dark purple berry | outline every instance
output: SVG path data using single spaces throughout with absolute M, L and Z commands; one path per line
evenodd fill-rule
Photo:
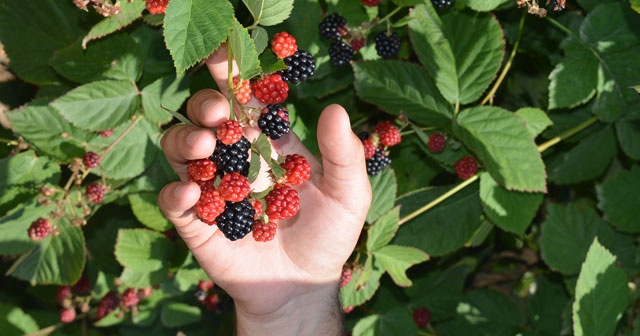
M 315 73 L 316 62 L 312 55 L 305 51 L 299 49 L 294 55 L 284 58 L 283 62 L 287 65 L 287 69 L 279 71 L 283 80 L 287 81 L 293 84 L 297 84 L 300 82 L 305 81 L 310 77 L 312 77 Z
M 288 111 L 285 107 L 279 104 L 270 104 L 264 107 L 258 120 L 258 126 L 266 136 L 274 140 L 278 139 L 290 131 L 290 123 Z

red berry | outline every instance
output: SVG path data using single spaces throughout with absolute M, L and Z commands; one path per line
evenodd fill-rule
M 150 14 L 164 14 L 169 0 L 145 0 L 146 2 L 146 7 Z
M 401 141 L 401 135 L 399 129 L 390 121 L 384 121 L 374 127 L 374 132 L 379 134 L 379 138 L 380 144 L 390 147 L 399 144 Z
M 455 169 L 457 176 L 463 180 L 469 179 L 470 177 L 474 176 L 477 171 L 477 163 L 474 158 L 469 156 L 465 156 L 459 160 L 455 163 Z
M 355 53 L 357 51 L 359 50 L 365 46 L 366 42 L 366 38 L 364 37 L 357 39 L 355 38 L 350 41 L 350 45 Z
M 350 313 L 351 312 L 355 309 L 355 306 L 349 306 L 345 308 L 343 308 L 343 312 L 346 314 Z
M 46 219 L 42 218 L 38 218 L 36 221 L 32 222 L 28 230 L 28 236 L 34 241 L 39 241 L 45 238 L 50 235 L 53 231 L 53 227 L 50 222 Z
M 285 58 L 293 55 L 298 49 L 297 43 L 295 38 L 286 32 L 281 32 L 274 34 L 273 38 L 271 41 L 271 48 L 274 54 L 279 58 Z
M 425 327 L 430 323 L 431 319 L 431 313 L 427 308 L 423 307 L 419 307 L 414 311 L 413 316 L 414 321 L 419 328 L 423 328 Z
M 218 140 L 219 140 L 227 146 L 235 143 L 239 141 L 242 137 L 243 128 L 238 121 L 234 120 L 227 120 L 220 125 L 217 129 L 216 134 Z
M 207 291 L 214 287 L 214 282 L 209 280 L 200 280 L 198 284 L 198 289 L 206 292 Z
M 69 286 L 61 286 L 57 289 L 56 296 L 56 301 L 62 305 L 64 301 L 72 298 L 72 294 L 71 287 Z
M 297 191 L 286 185 L 282 184 L 276 184 L 273 190 L 270 191 L 265 198 L 267 208 L 266 209 L 266 214 L 270 220 L 282 220 L 290 218 L 296 215 L 300 208 L 300 203 Z
M 110 291 L 102 298 L 99 304 L 96 315 L 96 319 L 100 319 L 107 315 L 118 307 L 120 303 L 120 298 L 117 292 L 113 291 Z
M 429 137 L 427 145 L 431 153 L 439 153 L 443 151 L 445 149 L 446 145 L 446 139 L 444 135 L 436 132 L 429 135 Z
M 150 286 L 143 289 L 139 289 L 137 293 L 140 298 L 145 298 L 151 296 L 151 295 L 153 292 L 153 288 L 154 287 Z
M 64 323 L 70 323 L 74 321 L 76 317 L 76 312 L 75 308 L 61 308 L 60 311 L 60 321 Z
M 253 205 L 254 211 L 255 209 L 254 219 L 258 219 L 263 213 L 263 205 L 261 201 L 259 200 L 255 200 L 257 201 L 254 201 L 252 205 Z
M 341 288 L 344 287 L 351 281 L 352 277 L 352 271 L 350 268 L 346 267 L 344 267 L 342 271 L 339 287 Z
M 128 288 L 123 292 L 122 297 L 122 302 L 125 307 L 130 307 L 135 306 L 139 303 L 140 299 L 140 298 L 137 293 L 137 290 L 132 288 Z
M 234 95 L 241 105 L 245 105 L 251 100 L 252 94 L 251 84 L 249 80 L 243 80 L 238 86 L 238 82 L 240 82 L 240 78 L 234 78 L 233 83 L 233 87 L 235 88 Z
M 102 202 L 106 189 L 104 186 L 99 183 L 95 182 L 97 183 L 92 183 L 87 185 L 85 188 L 85 196 L 90 203 L 98 204 Z
M 224 199 L 220 195 L 219 191 L 211 187 L 211 188 L 202 189 L 200 197 L 198 202 L 196 205 L 196 212 L 198 217 L 208 224 L 212 226 L 215 221 L 216 217 L 223 212 L 225 207 L 225 203 Z
M 73 292 L 77 293 L 78 294 L 84 294 L 88 293 L 91 289 L 91 284 L 88 278 L 84 277 L 81 277 L 73 286 L 72 288 Z
M 364 5 L 369 7 L 373 7 L 377 6 L 380 2 L 380 0 L 361 0 Z
M 97 153 L 90 151 L 88 151 L 84 154 L 83 159 L 83 163 L 86 168 L 91 169 L 97 167 L 99 163 L 99 157 Z
M 249 194 L 251 189 L 250 182 L 248 178 L 237 172 L 233 172 L 224 175 L 220 183 L 218 190 L 223 200 L 234 202 L 239 202 L 246 198 Z
M 302 184 L 307 181 L 310 177 L 311 173 L 311 165 L 304 156 L 297 154 L 286 155 L 285 162 L 281 163 L 281 167 L 285 169 L 286 173 L 286 183 L 292 186 L 298 186 Z
M 103 137 L 107 138 L 111 136 L 113 134 L 114 130 L 113 128 L 110 129 L 98 131 L 98 134 Z
M 374 143 L 371 138 L 369 138 L 361 140 L 364 148 L 365 155 L 365 159 L 370 159 L 375 155 L 376 151 L 376 147 Z
M 204 301 L 204 304 L 207 309 L 213 311 L 217 310 L 218 305 L 219 301 L 219 298 L 217 294 L 209 294 Z
M 277 230 L 277 223 L 273 221 L 268 222 L 270 223 L 265 223 L 259 220 L 255 220 L 253 228 L 253 237 L 255 241 L 261 242 L 265 242 L 273 240 L 276 234 Z
M 191 160 L 188 162 L 187 169 L 188 177 L 190 181 L 206 181 L 210 180 L 214 178 L 217 170 L 215 163 L 208 158 L 203 158 L 205 159 Z
M 252 84 L 253 95 L 263 104 L 282 103 L 288 98 L 288 85 L 283 80 L 281 74 L 270 74 L 256 81 Z

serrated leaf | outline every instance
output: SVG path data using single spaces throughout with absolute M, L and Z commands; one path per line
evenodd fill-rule
M 398 228 L 399 214 L 399 208 L 397 207 L 381 216 L 374 224 L 369 227 L 366 246 L 367 251 L 375 251 L 380 249 L 387 245 L 393 238 Z
M 342 306 L 344 308 L 352 306 L 358 306 L 371 299 L 380 286 L 380 279 L 384 273 L 384 270 L 373 266 L 372 258 L 368 258 L 363 268 L 355 269 L 352 274 L 352 279 L 348 284 L 340 289 L 340 294 Z
M 263 53 L 260 57 L 260 66 L 262 70 L 263 75 L 267 75 L 278 71 L 287 69 L 287 67 L 283 60 L 283 59 L 278 58 L 272 53 Z
M 258 55 L 262 54 L 263 51 L 268 47 L 269 43 L 269 37 L 267 32 L 265 28 L 259 27 L 254 28 L 256 29 L 251 30 L 251 39 L 252 39 L 255 46 L 255 49 Z
M 576 287 L 575 299 L 572 310 L 573 324 L 574 331 L 576 336 L 589 335 L 613 335 L 617 327 L 618 322 L 626 308 L 629 298 L 628 280 L 623 271 L 615 265 L 616 259 L 606 248 L 602 246 L 596 237 L 591 245 L 586 255 L 586 259 L 581 268 Z
M 169 222 L 161 211 L 158 205 L 158 197 L 157 193 L 141 193 L 137 194 L 129 194 L 128 199 L 131 205 L 132 210 L 137 219 L 146 226 L 157 231 L 166 231 L 173 227 L 170 221 Z
M 452 115 L 451 108 L 441 95 L 435 85 L 422 67 L 415 64 L 396 61 L 373 61 L 353 64 L 355 79 L 354 85 L 358 96 L 362 99 L 378 106 L 387 112 L 397 116 L 401 111 L 414 121 L 445 128 L 450 124 Z
M 198 284 L 200 280 L 208 280 L 209 278 L 201 267 L 198 263 L 193 257 L 192 253 L 189 253 L 183 264 L 176 273 L 174 279 L 174 283 L 180 292 L 185 292 L 193 288 Z
M 480 106 L 467 109 L 459 113 L 453 126 L 453 131 L 466 146 L 476 153 L 486 169 L 496 181 L 509 190 L 515 190 L 531 192 L 546 192 L 546 177 L 544 164 L 537 149 L 536 145 L 525 126 L 523 121 L 510 112 L 497 107 Z
M 72 3 L 49 0 L 33 0 L 28 2 L 14 1 L 3 1 L 0 5 L 0 37 L 11 63 L 11 69 L 23 80 L 41 85 L 59 82 L 60 80 L 48 63 L 55 50 L 73 43 L 83 33 L 78 23 L 80 12 Z
M 119 34 L 104 39 L 93 44 L 86 50 L 81 47 L 78 42 L 56 52 L 50 63 L 55 70 L 61 75 L 70 80 L 81 83 L 87 83 L 99 80 L 111 79 L 129 81 L 135 82 L 140 77 L 142 69 L 142 54 L 138 46 L 131 36 L 124 34 Z
M 250 79 L 260 74 L 261 70 L 256 46 L 251 38 L 247 29 L 242 26 L 235 18 L 233 22 L 228 41 L 233 56 L 239 69 L 241 79 Z
M 105 36 L 120 30 L 129 25 L 142 16 L 142 13 L 145 8 L 145 3 L 138 1 L 132 1 L 120 2 L 121 10 L 118 15 L 107 17 L 92 27 L 82 40 L 82 47 L 86 48 L 88 42 Z
M 167 6 L 164 21 L 164 30 L 165 42 L 173 59 L 177 74 L 181 75 L 184 71 L 211 54 L 227 38 L 234 16 L 233 8 L 228 1 L 188 0 L 181 1 L 171 1 Z
M 185 76 L 178 78 L 173 74 L 159 79 L 148 85 L 142 91 L 142 107 L 146 118 L 155 123 L 164 124 L 170 121 L 174 117 L 166 110 L 177 111 L 180 107 L 190 95 L 189 87 L 189 78 Z
M 507 190 L 500 186 L 487 172 L 481 174 L 480 179 L 480 197 L 483 207 L 485 213 L 491 221 L 504 230 L 523 236 L 526 230 L 531 223 L 537 211 L 543 200 L 543 193 L 529 193 Z
M 562 43 L 563 48 L 565 51 L 565 57 L 561 63 L 557 64 L 549 76 L 550 77 L 549 92 L 549 109 L 554 109 L 566 107 L 572 107 L 584 103 L 593 97 L 596 92 L 598 77 L 598 59 L 585 45 L 581 43 L 575 38 L 570 37 Z
M 261 157 L 270 165 L 272 160 L 272 148 L 268 138 L 264 133 L 261 133 L 252 144 L 252 150 L 256 153 Z
M 536 137 L 540 134 L 547 128 L 554 124 L 544 111 L 537 108 L 526 107 L 520 109 L 515 112 L 516 115 L 524 120 L 527 128 L 532 138 Z
M 378 219 L 383 214 L 389 211 L 393 207 L 396 196 L 397 186 L 394 171 L 391 169 L 386 169 L 378 175 L 369 176 L 369 180 L 372 188 L 372 201 L 367 216 L 366 220 L 368 223 L 372 223 Z
M 161 316 L 161 320 L 163 325 L 168 328 L 176 328 L 195 323 L 200 321 L 202 317 L 201 310 L 199 307 L 179 302 L 168 302 L 162 305 Z
M 56 208 L 53 204 L 45 205 L 38 204 L 36 198 L 32 198 L 8 212 L 0 218 L 0 246 L 3 246 L 0 250 L 0 255 L 18 255 L 34 248 L 38 244 L 28 237 L 27 231 L 31 223 L 40 217 L 45 218 Z
M 359 336 L 393 335 L 418 335 L 418 330 L 409 311 L 402 307 L 397 307 L 383 313 L 370 315 L 359 320 L 353 328 L 353 336 Z
M 637 220 L 640 218 L 640 198 L 636 197 L 639 189 L 640 191 L 640 167 L 635 165 L 628 171 L 623 171 L 614 176 L 605 180 L 601 185 L 597 186 L 598 208 L 604 212 L 604 219 L 623 232 L 640 233 L 640 221 Z
M 468 104 L 478 99 L 486 89 L 495 77 L 501 65 L 505 44 L 501 28 L 496 18 L 490 15 L 481 14 L 462 11 L 450 11 L 443 15 L 439 15 L 431 5 L 424 4 L 415 7 L 411 14 L 413 19 L 409 24 L 409 31 L 412 43 L 421 62 L 434 78 L 437 86 L 444 97 L 450 103 Z
M 19 307 L 6 303 L 0 303 L 0 330 L 2 330 L 4 335 L 25 335 L 37 332 L 39 328 L 37 323 L 32 316 L 26 313 Z
M 640 160 L 640 120 L 623 120 L 618 121 L 615 123 L 617 139 L 621 149 L 626 155 L 635 160 Z
M 33 285 L 42 284 L 70 285 L 75 283 L 81 276 L 85 263 L 85 243 L 84 236 L 80 228 L 72 226 L 68 219 L 62 218 L 51 222 L 59 229 L 59 235 L 51 235 L 38 242 L 33 248 L 21 256 L 11 267 L 6 274 L 29 282 Z
M 509 0 L 463 0 L 459 2 L 464 4 L 470 8 L 476 11 L 486 12 L 491 11 L 503 4 L 509 2 Z
M 482 211 L 478 194 L 478 184 L 474 183 L 450 197 L 445 201 L 401 225 L 393 241 L 394 245 L 411 246 L 421 249 L 431 256 L 439 256 L 448 254 L 462 247 L 469 240 L 480 225 L 480 218 Z M 443 194 L 452 187 L 443 187 L 425 188 L 409 193 L 398 198 L 397 202 L 401 207 L 401 219 L 427 204 Z M 452 217 L 452 213 L 457 214 Z
M 251 13 L 254 19 L 254 24 L 259 24 L 263 26 L 272 26 L 280 23 L 286 20 L 292 12 L 294 0 L 243 0 L 243 1 Z
M 120 278 L 126 286 L 137 288 L 145 288 L 159 283 L 169 274 L 169 261 L 173 251 L 173 246 L 169 240 L 162 234 L 154 231 L 143 229 L 122 229 L 119 230 L 115 248 L 115 255 L 117 260 L 124 268 L 123 272 Z
M 396 285 L 404 287 L 411 286 L 412 284 L 411 280 L 407 277 L 406 272 L 409 267 L 423 262 L 429 259 L 429 256 L 421 250 L 415 248 L 404 246 L 390 245 L 386 245 L 374 251 L 373 254 L 382 267 L 387 271 L 395 283 Z
M 138 107 L 139 101 L 138 97 L 139 93 L 134 83 L 129 81 L 107 80 L 102 81 L 98 81 L 83 85 L 69 92 L 65 95 L 53 101 L 51 104 L 64 118 L 77 127 L 95 131 L 103 130 L 115 127 L 123 123 L 127 120 L 134 114 Z
M 616 154 L 616 149 L 615 136 L 610 126 L 606 127 L 582 140 L 574 147 L 567 151 L 563 152 L 548 160 L 547 167 L 550 181 L 560 185 L 572 184 L 597 178 L 603 174 Z
M 48 183 L 54 185 L 58 185 L 60 178 L 60 166 L 46 157 L 37 157 L 31 149 L 11 157 L 0 159 L 0 172 L 5 172 L 0 180 L 0 189 L 2 192 L 0 195 L 0 210 L 5 209 L 7 210 L 18 201 L 22 200 L 26 196 L 34 196 L 39 188 Z

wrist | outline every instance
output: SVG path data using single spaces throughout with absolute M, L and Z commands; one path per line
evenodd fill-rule
M 249 306 L 245 306 L 240 302 L 236 302 L 235 308 L 236 316 L 237 336 L 254 335 L 277 335 L 281 336 L 294 335 L 327 335 L 334 336 L 343 334 L 343 313 L 339 299 L 339 288 L 337 283 L 323 284 L 312 284 L 302 287 L 294 296 L 279 307 L 274 307 L 273 311 L 254 313 Z

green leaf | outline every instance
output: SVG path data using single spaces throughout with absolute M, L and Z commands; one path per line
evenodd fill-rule
M 404 307 L 397 307 L 389 311 L 379 314 L 373 314 L 359 320 L 353 328 L 353 336 L 359 336 L 393 335 L 417 335 L 418 331 L 417 327 L 410 313 Z
M 606 127 L 582 140 L 574 147 L 567 151 L 560 153 L 548 161 L 547 168 L 549 176 L 549 180 L 557 184 L 572 184 L 597 178 L 603 174 L 615 156 L 616 150 L 615 136 L 611 127 Z
M 541 134 L 545 129 L 554 124 L 544 111 L 537 108 L 525 107 L 527 108 L 521 108 L 515 112 L 516 115 L 524 120 L 527 128 L 532 138 L 534 138 Z
M 399 214 L 399 208 L 397 207 L 381 216 L 374 224 L 369 227 L 366 245 L 367 251 L 376 251 L 387 245 L 394 237 L 398 228 Z
M 573 304 L 573 327 L 576 336 L 589 335 L 614 335 L 618 322 L 626 308 L 629 296 L 628 281 L 623 271 L 615 265 L 617 259 L 608 250 L 599 243 L 595 238 L 586 255 L 586 259 L 581 268 L 576 287 L 575 300 Z
M 394 4 L 399 5 L 397 6 L 405 7 L 418 5 L 424 3 L 424 1 L 422 0 L 392 0 Z
M 78 23 L 80 11 L 69 2 L 63 2 L 52 0 L 34 0 L 25 2 L 17 1 L 1 1 L 0 6 L 0 39 L 11 62 L 11 69 L 23 80 L 41 85 L 59 82 L 60 80 L 48 63 L 55 50 L 70 45 L 81 35 L 82 31 Z
M 158 204 L 158 197 L 157 193 L 141 193 L 137 194 L 129 194 L 128 199 L 131 205 L 132 211 L 138 220 L 147 227 L 157 231 L 166 231 L 173 227 L 160 210 Z
M 0 218 L 0 246 L 3 246 L 0 250 L 0 255 L 17 255 L 28 251 L 38 244 L 28 237 L 27 231 L 31 223 L 40 217 L 45 218 L 56 208 L 53 204 L 45 205 L 38 204 L 36 198 L 32 198 L 8 212 Z
M 544 276 L 536 279 L 535 284 L 535 293 L 530 298 L 529 302 L 531 319 L 538 335 L 562 335 L 563 312 L 568 305 L 570 298 L 561 282 L 553 282 L 550 277 Z
M 442 256 L 461 248 L 473 235 L 480 224 L 480 218 L 482 211 L 478 194 L 478 184 L 474 183 L 450 197 L 441 203 L 411 220 L 401 225 L 393 241 L 395 245 L 411 246 L 421 249 L 431 256 Z M 416 210 L 422 207 L 448 191 L 452 187 L 433 187 L 420 189 L 400 197 L 397 202 L 401 207 L 401 219 Z
M 374 251 L 373 254 L 375 258 L 380 264 L 389 274 L 397 286 L 407 287 L 412 285 L 411 280 L 407 277 L 406 272 L 409 267 L 423 262 L 429 259 L 429 255 L 418 249 L 410 247 L 393 245 L 386 245 Z
M 621 149 L 626 155 L 635 160 L 640 160 L 640 120 L 627 120 L 621 119 L 615 123 L 617 139 Z
M 640 167 L 635 165 L 628 171 L 623 171 L 614 176 L 605 180 L 601 185 L 596 187 L 598 199 L 598 207 L 604 214 L 604 219 L 623 232 L 640 233 L 640 221 L 637 220 L 640 218 L 640 198 L 637 197 L 637 191 L 640 190 Z
M 8 208 L 16 204 L 15 200 L 20 200 L 25 196 L 31 196 L 35 195 L 40 187 L 48 183 L 54 185 L 58 185 L 60 178 L 60 166 L 46 157 L 37 157 L 33 151 L 29 150 L 18 154 L 12 157 L 0 159 L 0 172 L 3 172 L 0 181 L 0 189 L 2 192 L 0 195 L 0 211 L 4 208 Z
M 166 110 L 177 111 L 190 95 L 189 88 L 189 78 L 185 76 L 176 79 L 175 73 L 161 78 L 146 86 L 142 91 L 142 106 L 145 116 L 149 121 L 160 124 L 164 124 L 170 121 L 174 117 Z
M 173 246 L 169 240 L 162 234 L 154 231 L 143 229 L 121 229 L 118 233 L 115 249 L 115 256 L 119 263 L 124 266 L 124 270 L 120 278 L 126 286 L 137 288 L 145 288 L 160 283 L 169 274 L 169 260 L 173 251 Z
M 255 44 L 255 49 L 258 55 L 262 54 L 263 51 L 268 47 L 269 43 L 269 37 L 267 32 L 265 28 L 259 27 L 257 27 L 251 31 L 251 38 L 253 41 L 254 46 Z
M 118 15 L 107 17 L 92 27 L 82 40 L 82 47 L 86 48 L 88 42 L 105 36 L 120 30 L 129 25 L 142 16 L 142 13 L 145 8 L 145 3 L 138 1 L 132 1 L 120 2 L 121 11 Z
M 191 253 L 189 253 L 182 266 L 178 270 L 174 278 L 174 283 L 180 292 L 185 292 L 196 287 L 200 280 L 209 280 L 209 278 L 201 267 L 195 259 Z
M 96 131 L 113 128 L 125 122 L 134 114 L 138 107 L 139 103 L 138 97 L 139 93 L 134 83 L 127 81 L 105 80 L 92 82 L 79 87 L 69 92 L 65 95 L 55 100 L 51 103 L 65 119 L 74 125 L 86 129 Z
M 294 0 L 243 0 L 243 1 L 251 13 L 254 19 L 254 22 L 264 26 L 271 26 L 276 25 L 286 20 L 292 12 Z
M 452 114 L 450 105 L 443 99 L 431 79 L 419 65 L 397 61 L 372 61 L 353 64 L 355 79 L 355 87 L 357 95 L 362 99 L 378 106 L 387 112 L 397 116 L 401 111 L 414 121 L 445 128 L 449 125 Z
M 568 107 L 573 107 L 585 103 L 595 95 L 598 78 L 598 59 L 585 45 L 581 43 L 575 38 L 570 37 L 561 44 L 566 54 L 563 61 L 557 65 L 550 75 L 549 94 L 549 109 L 554 109 Z
M 484 211 L 488 218 L 498 226 L 504 230 L 514 233 L 522 237 L 532 221 L 537 211 L 543 200 L 543 193 L 527 193 L 507 190 L 500 186 L 487 172 L 481 174 L 480 179 L 480 197 Z
M 80 228 L 72 226 L 68 219 L 64 218 L 56 220 L 52 220 L 52 224 L 58 227 L 59 235 L 51 235 L 38 242 L 31 250 L 21 256 L 11 267 L 6 274 L 29 282 L 33 285 L 42 284 L 70 285 L 75 283 L 81 276 L 85 263 L 85 243 L 84 236 Z
M 544 164 L 537 149 L 536 145 L 529 133 L 523 121 L 510 112 L 497 107 L 483 106 L 468 108 L 459 113 L 453 126 L 453 131 L 467 147 L 476 153 L 486 169 L 497 182 L 508 190 L 514 190 L 532 192 L 546 192 L 546 176 Z
M 418 6 L 410 13 L 413 19 L 409 23 L 409 30 L 411 41 L 420 60 L 427 70 L 435 79 L 435 83 L 446 100 L 450 103 L 468 104 L 478 99 L 496 76 L 504 56 L 505 43 L 501 28 L 496 18 L 488 14 L 481 14 L 464 11 L 450 11 L 440 17 L 433 7 L 427 4 Z
M 632 9 L 639 13 L 640 13 L 640 0 L 630 0 L 631 5 Z M 637 328 L 636 330 L 638 330 Z
M 38 324 L 34 318 L 26 313 L 19 307 L 6 303 L 0 303 L 0 330 L 2 330 L 4 335 L 24 335 L 34 333 L 39 330 Z
M 202 315 L 199 307 L 179 302 L 169 302 L 163 305 L 162 304 L 161 319 L 163 325 L 168 328 L 176 328 L 201 321 Z
M 364 268 L 356 268 L 352 273 L 352 279 L 348 284 L 340 289 L 340 295 L 343 308 L 360 305 L 371 299 L 380 286 L 380 279 L 385 271 L 376 266 L 374 268 L 373 258 L 369 257 L 365 263 Z
M 209 56 L 227 37 L 234 18 L 233 8 L 228 1 L 184 0 L 182 1 L 172 1 L 167 5 L 164 22 L 164 30 L 165 42 L 173 59 L 177 74 L 179 75 L 199 61 Z
M 461 0 L 460 3 L 464 4 L 474 10 L 484 12 L 491 11 L 503 4 L 509 2 L 509 0 Z
M 393 207 L 396 196 L 397 184 L 395 179 L 395 175 L 392 169 L 386 169 L 378 175 L 369 176 L 369 180 L 371 184 L 373 198 L 367 216 L 366 220 L 368 223 L 372 223 L 378 219 L 383 214 L 389 211 Z
M 235 18 L 233 21 L 232 28 L 229 35 L 229 44 L 231 48 L 233 56 L 239 69 L 241 79 L 250 79 L 260 74 L 261 71 L 260 62 L 258 58 L 258 54 L 254 42 L 250 36 L 248 30 L 241 25 Z
M 84 154 L 85 149 L 83 144 L 89 140 L 91 135 L 84 131 L 75 127 L 62 117 L 60 113 L 44 101 L 36 100 L 19 109 L 8 111 L 7 116 L 12 125 L 14 131 L 24 137 L 26 141 L 38 148 L 39 152 L 43 153 L 63 162 L 70 162 L 73 157 L 80 157 Z

